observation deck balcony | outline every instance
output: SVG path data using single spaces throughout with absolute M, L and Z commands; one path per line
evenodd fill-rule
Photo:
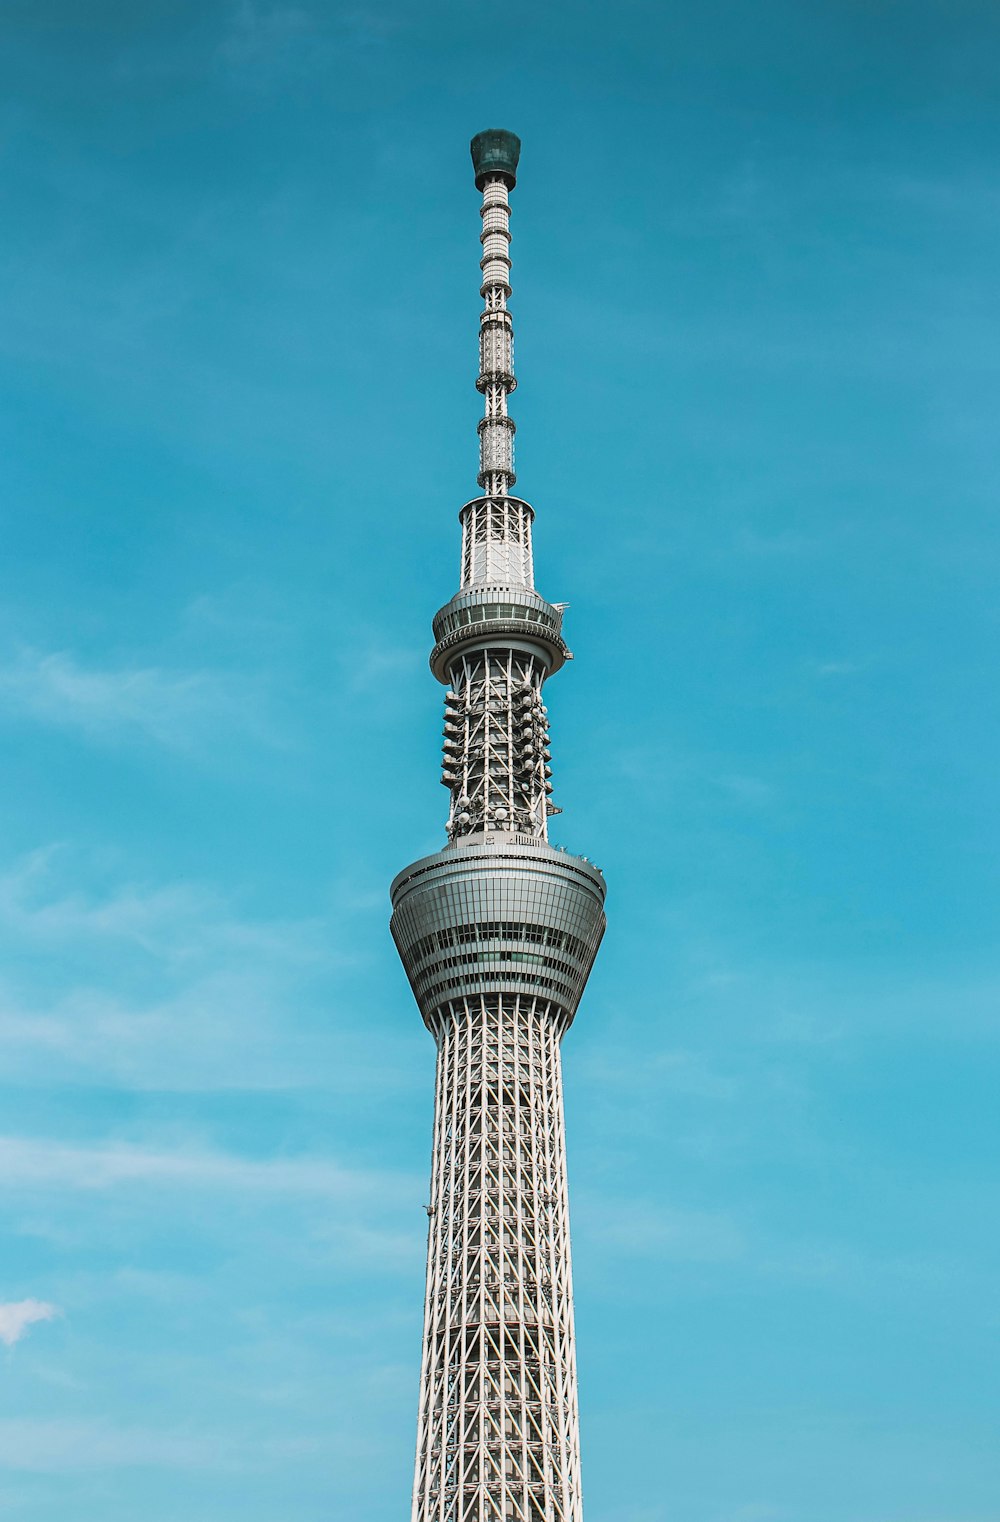
M 436 642 L 430 658 L 431 669 L 438 680 L 445 684 L 449 681 L 449 667 L 458 655 L 466 651 L 498 644 L 527 650 L 542 657 L 550 676 L 573 656 L 561 634 L 562 612 L 531 589 L 489 584 L 462 589 L 433 618 L 433 631 Z

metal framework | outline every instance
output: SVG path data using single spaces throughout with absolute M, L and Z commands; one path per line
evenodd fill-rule
M 520 144 L 513 134 L 491 130 L 472 139 L 473 161 L 482 198 L 480 360 L 480 496 L 462 508 L 461 589 L 434 618 L 433 673 L 446 685 L 442 777 L 450 796 L 446 848 L 407 867 L 392 883 L 392 935 L 438 1053 L 424 1333 L 412 1522 L 582 1522 L 576 1372 L 560 1043 L 573 1019 L 604 932 L 604 877 L 589 861 L 547 844 L 547 820 L 553 813 L 548 723 L 542 685 L 571 656 L 561 636 L 563 606 L 549 604 L 533 589 L 532 508 L 514 495 L 513 424 L 506 403 L 515 386 L 510 295 L 509 193 L 515 183 Z

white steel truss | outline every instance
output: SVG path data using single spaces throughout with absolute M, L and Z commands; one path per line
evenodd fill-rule
M 436 1108 L 419 1430 L 412 1522 L 581 1522 L 577 1397 L 560 1049 L 565 1013 L 549 1001 L 516 995 L 487 994 L 448 1004 L 432 1021 L 438 1047 Z
M 547 711 L 540 697 L 546 669 L 536 657 L 506 646 L 462 655 L 451 667 L 451 686 L 445 697 L 444 750 L 441 781 L 452 791 L 448 830 L 451 838 L 499 826 L 546 840 L 552 788 Z
M 463 533 L 461 578 L 463 587 L 493 582 L 506 586 L 531 588 L 533 584 L 532 529 L 533 513 L 528 504 L 517 498 L 477 498 L 463 509 L 461 519 Z

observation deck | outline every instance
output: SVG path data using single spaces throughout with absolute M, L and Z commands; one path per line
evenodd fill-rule
M 541 659 L 549 676 L 559 670 L 572 655 L 561 634 L 562 610 L 549 603 L 534 590 L 520 586 L 501 586 L 488 584 L 462 588 L 433 618 L 433 632 L 436 643 L 430 657 L 431 670 L 440 682 L 448 686 L 451 666 L 459 655 L 486 648 L 499 642 L 507 647 L 520 649 Z
M 426 1024 L 448 1002 L 490 993 L 517 994 L 548 1000 L 562 1011 L 566 1028 L 574 1017 L 605 929 L 603 874 L 591 862 L 526 835 L 510 832 L 463 837 L 460 842 L 413 863 L 395 877 L 390 890 L 393 910 L 390 929 Z

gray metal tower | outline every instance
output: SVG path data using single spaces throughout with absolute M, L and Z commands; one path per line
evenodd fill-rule
M 542 685 L 571 657 L 561 633 L 562 611 L 533 590 L 532 507 L 514 495 L 513 428 L 506 402 L 515 385 L 510 312 L 509 194 L 515 184 L 520 142 L 512 133 L 491 129 L 471 141 L 476 184 L 482 193 L 480 375 L 485 410 L 479 426 L 481 494 L 462 508 L 461 586 L 433 620 L 432 672 L 446 686 L 442 780 L 450 794 L 447 847 L 406 867 L 392 883 L 392 935 L 438 1052 L 425 1317 L 412 1522 L 582 1522 L 578 1419 L 560 1043 L 575 1014 L 604 930 L 604 880 L 592 863 L 547 844 L 547 819 L 553 813 L 549 739 Z

